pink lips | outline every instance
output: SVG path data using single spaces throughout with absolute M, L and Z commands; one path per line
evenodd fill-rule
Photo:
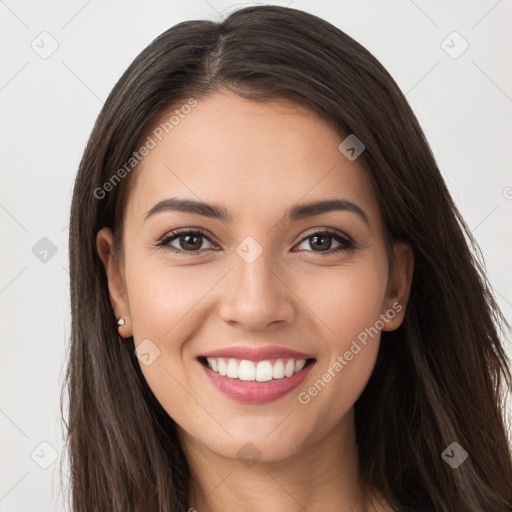
M 306 378 L 314 363 L 312 360 L 311 364 L 307 364 L 302 370 L 289 377 L 262 382 L 250 381 L 243 381 L 222 376 L 200 363 L 211 383 L 224 395 L 236 401 L 250 403 L 266 403 L 279 399 L 294 389 Z M 238 347 L 230 347 L 209 352 L 201 357 L 216 357 L 242 359 L 256 361 L 293 358 L 294 359 L 313 359 L 311 355 L 281 347 L 273 346 L 254 348 L 240 346 Z
M 281 358 L 308 359 L 312 358 L 315 356 L 277 346 L 270 346 L 258 348 L 239 346 L 235 346 L 212 351 L 201 355 L 204 357 L 218 357 L 240 359 L 244 359 L 254 361 L 268 360 Z

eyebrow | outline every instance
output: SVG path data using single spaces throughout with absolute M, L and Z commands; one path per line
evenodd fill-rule
M 233 218 L 226 209 L 222 206 L 211 204 L 190 199 L 169 198 L 161 201 L 154 205 L 145 215 L 145 221 L 149 218 L 159 213 L 169 211 L 176 211 L 200 215 L 210 218 L 217 219 L 227 222 L 231 222 Z M 289 209 L 285 214 L 285 219 L 291 221 L 297 221 L 312 216 L 333 211 L 345 211 L 355 213 L 363 220 L 366 225 L 370 226 L 369 218 L 363 209 L 355 203 L 342 198 L 332 198 L 334 199 L 323 200 L 297 205 Z

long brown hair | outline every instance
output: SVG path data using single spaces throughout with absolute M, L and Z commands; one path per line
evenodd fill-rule
M 222 22 L 190 21 L 176 25 L 156 38 L 133 62 L 112 90 L 97 120 L 84 153 L 74 187 L 70 225 L 70 257 L 72 332 L 66 381 L 69 401 L 68 441 L 73 512 L 108 511 L 185 511 L 189 469 L 177 436 L 176 424 L 154 397 L 143 376 L 131 343 L 120 339 L 109 297 L 105 272 L 96 250 L 95 236 L 102 227 L 110 227 L 119 242 L 129 177 L 113 182 L 113 175 L 129 161 L 142 137 L 161 115 L 190 98 L 201 99 L 224 87 L 254 101 L 285 99 L 301 103 L 330 122 L 340 133 L 355 134 L 365 145 L 363 161 L 374 184 L 389 244 L 399 240 L 407 241 L 414 250 L 415 266 L 410 299 L 403 325 L 394 332 L 384 332 L 375 370 L 355 407 L 361 478 L 367 487 L 377 489 L 395 509 L 447 512 L 512 511 L 512 458 L 507 432 L 504 395 L 511 390 L 510 366 L 501 340 L 508 326 L 493 298 L 476 243 L 453 202 L 422 131 L 405 98 L 387 71 L 365 48 L 328 22 L 300 10 L 274 6 L 258 6 L 236 10 Z M 455 441 L 470 454 L 464 463 L 454 470 L 440 454 Z

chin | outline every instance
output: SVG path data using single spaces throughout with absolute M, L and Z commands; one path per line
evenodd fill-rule
M 257 463 L 273 463 L 285 460 L 295 456 L 300 453 L 302 446 L 302 442 L 288 439 L 283 444 L 283 436 L 276 436 L 275 439 L 265 439 L 265 435 L 257 438 L 249 432 L 246 436 L 240 436 L 220 444 L 214 441 L 205 443 L 206 447 L 219 456 L 239 461 L 249 467 Z

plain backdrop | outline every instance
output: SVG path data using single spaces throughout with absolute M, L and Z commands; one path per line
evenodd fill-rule
M 86 141 L 107 94 L 135 56 L 159 34 L 179 22 L 192 19 L 217 19 L 251 2 L 231 3 L 223 0 L 151 1 L 31 1 L 0 0 L 0 43 L 2 50 L 0 72 L 1 165 L 0 210 L 1 239 L 0 294 L 1 319 L 0 400 L 0 512 L 66 511 L 59 482 L 59 460 L 63 455 L 63 441 L 59 401 L 69 338 L 68 220 L 72 185 Z M 404 91 L 429 140 L 452 195 L 480 245 L 497 298 L 509 321 L 512 315 L 511 239 L 512 227 L 512 202 L 511 149 L 512 76 L 510 69 L 512 46 L 512 1 L 501 0 L 461 1 L 390 0 L 288 1 L 275 3 L 309 11 L 333 23 L 369 49 L 386 67 Z

